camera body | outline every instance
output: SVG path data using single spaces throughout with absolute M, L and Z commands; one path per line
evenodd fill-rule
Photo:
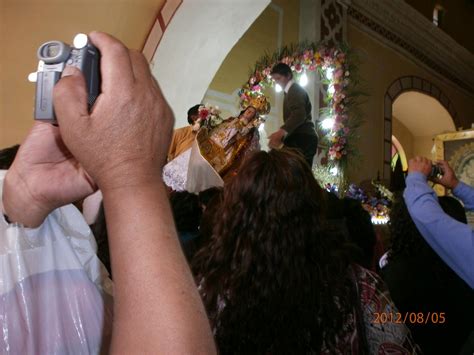
M 431 178 L 435 178 L 443 175 L 444 173 L 440 166 L 436 164 L 432 164 L 431 172 L 430 173 L 428 177 Z
M 77 34 L 74 39 L 74 47 L 59 41 L 50 41 L 43 44 L 39 47 L 37 54 L 39 60 L 38 69 L 35 78 L 31 81 L 36 81 L 35 108 L 34 119 L 42 121 L 56 123 L 53 102 L 53 90 L 54 86 L 61 77 L 64 69 L 66 65 L 73 66 L 79 69 L 83 74 L 85 79 L 88 96 L 88 104 L 90 109 L 100 93 L 100 53 L 89 41 L 86 34 Z

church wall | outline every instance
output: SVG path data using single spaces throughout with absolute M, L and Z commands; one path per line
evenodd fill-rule
M 351 168 L 348 175 L 350 181 L 359 182 L 366 179 L 372 179 L 377 176 L 377 172 L 383 173 L 383 160 L 384 149 L 383 145 L 384 131 L 384 96 L 391 83 L 400 77 L 408 75 L 415 75 L 428 80 L 437 86 L 448 96 L 455 108 L 458 116 L 464 127 L 469 128 L 474 120 L 474 95 L 467 93 L 445 79 L 417 64 L 403 54 L 392 49 L 379 40 L 358 29 L 351 21 L 348 25 L 348 42 L 359 57 L 359 76 L 364 80 L 362 84 L 369 95 L 361 106 L 365 121 L 359 132 L 361 138 L 358 144 L 358 148 L 363 160 Z
M 474 52 L 474 42 L 472 39 L 472 34 L 474 31 L 474 3 L 464 0 L 405 0 L 405 1 L 432 22 L 433 18 L 433 12 L 435 5 L 441 5 L 446 11 L 443 24 L 442 24 L 441 29 L 463 46 L 472 52 Z
M 223 62 L 210 85 L 202 102 L 220 106 L 223 118 L 233 115 L 239 112 L 239 103 L 237 92 L 248 79 L 250 70 L 252 70 L 257 60 L 267 53 L 273 53 L 278 47 L 298 42 L 299 20 L 299 1 L 291 0 L 273 0 L 271 4 L 266 8 L 232 49 Z M 272 88 L 266 94 L 272 106 L 271 112 L 267 117 L 267 121 L 261 134 L 261 142 L 264 147 L 266 142 L 265 136 L 276 130 L 281 124 L 282 94 L 276 94 Z
M 392 122 L 392 133 L 398 140 L 402 146 L 405 152 L 407 160 L 414 156 L 414 148 L 413 150 L 414 142 L 414 137 L 408 128 L 401 122 L 395 117 L 393 117 Z
M 416 136 L 418 137 L 414 137 L 414 141 L 413 148 L 414 156 L 424 156 L 430 159 L 434 159 L 435 158 L 431 153 L 433 148 L 434 142 L 434 136 Z
M 147 0 L 111 2 L 107 0 L 87 0 L 79 2 L 45 0 L 41 1 L 29 0 L 24 1 L 8 0 L 2 0 L 0 15 L 0 40 L 4 49 L 1 56 L 0 75 L 1 86 L 0 91 L 0 147 L 6 147 L 21 142 L 31 126 L 33 118 L 35 84 L 27 82 L 27 75 L 36 70 L 38 61 L 36 55 L 36 51 L 39 45 L 48 40 L 60 40 L 70 44 L 74 35 L 79 32 L 87 33 L 93 30 L 99 30 L 108 32 L 119 38 L 128 46 L 135 49 L 141 49 L 158 12 L 162 6 L 165 0 Z

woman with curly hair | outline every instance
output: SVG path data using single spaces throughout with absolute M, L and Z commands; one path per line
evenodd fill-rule
M 224 354 L 253 353 L 293 353 L 354 354 L 378 352 L 382 348 L 379 331 L 385 332 L 384 344 L 390 344 L 391 335 L 396 333 L 397 346 L 417 352 L 405 327 L 366 326 L 364 322 L 377 307 L 391 308 L 392 304 L 387 294 L 381 291 L 382 284 L 377 276 L 358 266 L 352 266 L 342 238 L 327 229 L 324 217 L 325 203 L 323 192 L 303 158 L 298 154 L 284 150 L 268 152 L 258 152 L 249 157 L 242 165 L 238 175 L 225 186 L 218 208 L 210 241 L 195 257 L 194 265 L 201 293 L 209 315 L 220 352 Z
M 433 251 L 420 234 L 408 211 L 406 204 L 400 194 L 395 200 L 390 213 L 390 219 L 391 249 L 388 253 L 388 262 L 381 272 L 396 305 L 402 313 L 411 312 L 436 314 L 438 318 L 442 312 L 444 320 L 440 319 L 435 323 L 430 320 L 427 324 L 408 323 L 415 340 L 426 354 L 457 354 L 471 331 L 474 331 L 472 323 L 472 316 L 474 312 L 474 291 Z M 467 223 L 465 212 L 461 204 L 454 197 L 439 197 L 439 202 L 444 211 L 452 217 L 463 223 Z

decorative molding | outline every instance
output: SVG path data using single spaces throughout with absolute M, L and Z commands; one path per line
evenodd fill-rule
M 142 52 L 146 59 L 153 65 L 152 59 L 155 52 L 168 25 L 182 2 L 182 0 L 166 0 L 159 12 L 154 24 L 151 29 L 148 35 L 145 43 L 143 47 Z
M 322 42 L 330 46 L 335 44 L 343 42 L 344 38 L 344 16 L 345 10 L 341 4 L 336 0 L 322 0 L 321 5 L 321 38 Z
M 436 73 L 450 80 L 469 94 L 474 96 L 474 55 L 437 27 L 403 0 L 352 0 L 348 9 L 348 14 L 351 22 L 364 31 L 382 38 L 383 42 L 395 49 L 404 52 Z

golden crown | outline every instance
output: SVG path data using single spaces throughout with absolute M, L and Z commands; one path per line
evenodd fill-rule
M 269 113 L 271 108 L 270 102 L 268 100 L 264 94 L 257 96 L 251 98 L 247 107 L 250 106 L 254 106 L 257 111 L 259 115 L 264 115 Z

